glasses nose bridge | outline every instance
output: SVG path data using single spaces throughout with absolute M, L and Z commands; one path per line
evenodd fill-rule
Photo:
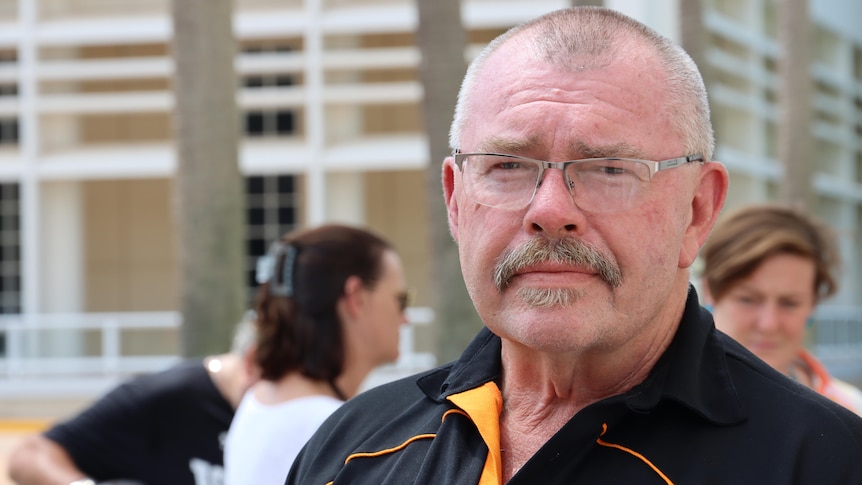
M 567 167 L 574 162 L 568 161 L 554 162 L 537 160 L 539 166 L 539 170 L 534 190 L 534 195 L 542 183 L 545 175 L 546 170 L 552 168 L 561 170 L 563 173 L 563 177 L 566 188 L 571 195 L 573 192 L 573 182 L 570 178 Z

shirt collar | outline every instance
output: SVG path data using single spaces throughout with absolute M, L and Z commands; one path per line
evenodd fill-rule
M 483 327 L 466 349 L 458 360 L 420 377 L 417 383 L 428 397 L 436 401 L 443 401 L 447 396 L 465 391 L 480 386 L 489 381 L 495 381 L 500 386 L 501 366 L 501 339 L 491 332 L 487 327 Z
M 684 405 L 701 417 L 717 424 L 732 425 L 747 418 L 738 398 L 728 366 L 724 344 L 714 326 L 711 313 L 700 306 L 696 291 L 691 287 L 680 324 L 674 338 L 668 348 L 656 364 L 645 381 L 625 394 L 626 403 L 633 411 L 646 412 L 656 407 L 662 399 L 672 400 Z

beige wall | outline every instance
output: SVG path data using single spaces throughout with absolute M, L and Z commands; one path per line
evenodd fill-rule
M 402 133 L 415 133 L 422 130 L 421 110 L 417 105 L 401 104 L 394 104 L 392 105 L 369 105 L 362 108 L 363 119 L 362 124 L 363 133 L 367 135 Z
M 402 258 L 409 287 L 415 291 L 416 300 L 414 304 L 420 305 L 427 304 L 431 284 L 428 280 L 429 268 L 429 244 L 425 200 L 424 171 L 396 171 L 392 172 L 370 172 L 366 174 L 366 215 L 369 228 L 376 231 L 393 243 Z
M 85 311 L 160 311 L 177 309 L 178 295 L 176 253 L 174 249 L 170 181 L 161 179 L 141 179 L 136 180 L 85 181 L 83 190 L 85 302 Z M 409 286 L 416 291 L 418 305 L 428 300 L 428 237 L 425 201 L 424 171 L 394 171 L 390 172 L 370 172 L 365 175 L 366 191 L 366 213 L 368 226 L 390 240 L 397 248 L 404 262 Z M 302 177 L 298 177 L 298 197 L 302 197 Z
M 177 309 L 178 295 L 176 267 L 176 255 L 173 238 L 171 196 L 170 182 L 163 179 L 90 181 L 84 184 L 84 224 L 86 311 L 161 311 Z
M 172 116 L 167 113 L 132 113 L 127 114 L 93 115 L 86 115 L 79 117 L 80 123 L 80 141 L 84 144 L 111 143 L 121 142 L 127 143 L 170 140 L 172 136 Z

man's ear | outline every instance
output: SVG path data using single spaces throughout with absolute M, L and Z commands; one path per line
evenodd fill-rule
M 726 197 L 728 186 L 728 174 L 724 165 L 718 162 L 713 161 L 705 163 L 702 167 L 697 180 L 691 207 L 691 217 L 683 238 L 678 264 L 680 268 L 689 268 L 694 262 L 700 249 L 705 242 L 718 218 Z
M 454 162 L 454 158 L 450 156 L 445 159 L 442 166 L 442 180 L 444 199 L 447 209 L 448 222 L 451 233 L 456 242 L 458 239 L 458 206 L 457 199 L 454 194 L 455 190 L 455 179 L 460 176 L 460 171 Z

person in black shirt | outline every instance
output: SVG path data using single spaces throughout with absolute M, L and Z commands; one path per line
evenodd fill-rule
M 89 484 L 115 480 L 152 485 L 221 485 L 223 481 L 223 442 L 241 396 L 257 378 L 251 355 L 254 332 L 251 322 L 242 322 L 237 328 L 232 351 L 226 354 L 184 361 L 162 372 L 136 377 L 114 388 L 89 407 L 70 419 L 55 425 L 43 433 L 29 436 L 13 451 L 9 461 L 9 476 L 20 485 L 52 484 L 65 485 L 72 483 Z
M 458 244 L 463 277 L 477 312 L 486 326 L 455 363 L 368 391 L 347 402 L 326 421 L 301 452 L 285 481 L 288 485 L 407 484 L 771 484 L 862 485 L 862 418 L 782 375 L 713 327 L 711 314 L 700 306 L 688 272 L 723 206 L 728 186 L 727 168 L 712 159 L 714 144 L 705 87 L 693 61 L 679 46 L 632 19 L 606 8 L 560 9 L 511 30 L 494 41 L 472 62 L 461 88 L 450 137 L 454 154 L 443 161 L 442 182 L 450 229 Z

